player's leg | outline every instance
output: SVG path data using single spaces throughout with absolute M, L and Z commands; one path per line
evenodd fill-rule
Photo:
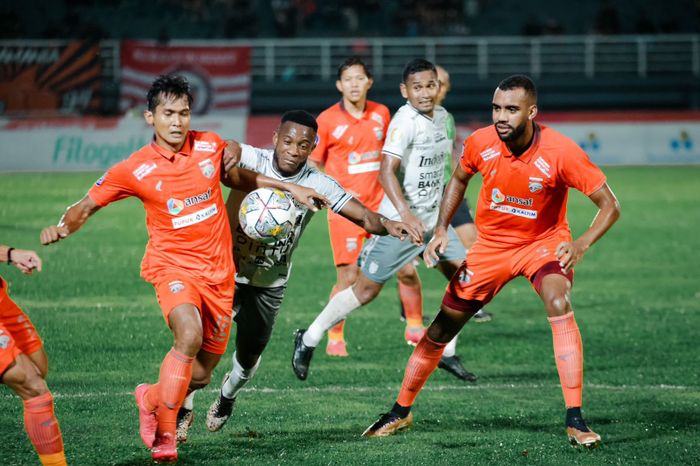
M 21 353 L 15 355 L 13 361 L 7 364 L 7 355 L 0 354 L 0 382 L 6 384 L 22 398 L 24 406 L 24 422 L 27 433 L 31 442 L 38 454 L 42 465 L 66 465 L 63 441 L 59 425 L 54 413 L 53 397 L 39 371 L 32 361 L 25 355 Z M 7 348 L 0 352 L 6 354 Z M 3 333 L 0 329 L 0 339 Z
M 402 312 L 406 322 L 406 328 L 404 334 L 407 344 L 415 346 L 425 332 L 423 324 L 423 313 L 422 290 L 421 281 L 413 260 L 400 269 L 397 274 L 397 283 Z
M 359 268 L 356 263 L 349 263 L 336 265 L 337 280 L 330 294 L 329 300 L 333 298 L 337 293 L 350 287 L 354 284 L 358 276 Z M 340 322 L 331 328 L 328 332 L 328 341 L 326 349 L 326 353 L 331 356 L 345 357 L 348 356 L 347 347 L 344 337 L 344 330 L 345 320 L 341 320 Z
M 566 418 L 566 430 L 571 442 L 588 447 L 594 447 L 598 445 L 601 439 L 599 435 L 589 429 L 581 414 L 583 377 L 583 349 L 581 335 L 575 319 L 573 310 L 571 306 L 571 287 L 573 277 L 572 273 L 564 274 L 557 262 L 551 262 L 541 267 L 532 279 L 533 285 L 543 301 L 548 317 L 551 326 L 555 359 L 567 411 Z
M 235 321 L 237 325 L 236 340 L 236 350 L 232 357 L 232 367 L 225 377 L 218 397 L 209 408 L 206 422 L 207 428 L 211 431 L 219 431 L 230 418 L 234 404 L 241 389 L 252 379 L 260 365 L 261 356 L 270 340 L 276 319 L 280 310 L 286 287 L 264 288 L 238 284 L 235 301 Z

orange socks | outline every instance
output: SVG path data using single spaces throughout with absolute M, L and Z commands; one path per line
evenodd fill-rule
M 159 395 L 159 401 L 157 407 L 158 428 L 157 433 L 159 435 L 168 432 L 175 434 L 176 428 L 176 420 L 178 411 L 186 395 L 192 376 L 192 366 L 193 358 L 180 353 L 173 348 L 166 356 L 161 366 L 159 379 L 159 383 L 150 388 L 146 395 L 148 405 L 154 399 L 150 394 L 157 390 Z
M 548 318 L 552 328 L 553 342 L 556 365 L 559 375 L 566 407 L 580 407 L 582 403 L 583 361 L 583 353 L 581 336 L 572 311 L 562 316 Z
M 59 425 L 54 413 L 53 397 L 50 392 L 44 394 L 24 401 L 24 419 L 25 427 L 31 442 L 38 453 L 41 463 L 46 466 L 57 466 L 66 465 L 63 442 Z
M 432 341 L 426 334 L 417 345 L 410 358 L 406 367 L 402 386 L 397 401 L 398 404 L 404 407 L 410 407 L 414 403 L 415 399 L 425 383 L 438 364 L 446 344 Z
M 344 341 L 344 332 L 345 320 L 342 320 L 333 327 L 328 331 L 328 338 L 329 342 L 332 341 Z M 332 290 L 330 295 L 329 300 L 332 299 L 339 290 L 334 286 Z
M 398 282 L 398 287 L 400 299 L 403 306 L 406 319 L 406 325 L 409 327 L 423 327 L 422 310 L 422 287 L 420 283 L 415 286 L 411 286 Z

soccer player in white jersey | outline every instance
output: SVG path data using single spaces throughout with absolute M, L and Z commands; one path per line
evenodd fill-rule
M 384 146 L 379 178 L 386 193 L 378 211 L 388 218 L 402 221 L 419 231 L 426 244 L 432 236 L 444 187 L 444 168 L 447 158 L 452 157 L 452 143 L 447 134 L 447 111 L 436 103 L 439 87 L 435 65 L 423 59 L 415 59 L 407 64 L 404 70 L 400 90 L 407 103 L 399 109 L 391 121 Z M 425 246 L 398 242 L 386 237 L 374 237 L 365 243 L 361 256 L 361 271 L 354 285 L 336 294 L 307 329 L 300 329 L 296 332 L 292 365 L 297 378 L 306 380 L 313 351 L 320 342 L 325 332 L 356 309 L 374 299 L 382 289 L 387 280 L 401 268 L 423 252 Z M 465 258 L 465 251 L 451 226 L 448 232 L 452 240 L 434 265 L 449 280 Z M 440 366 L 462 380 L 474 381 L 477 377 L 465 369 L 453 350 L 451 355 L 442 357 Z
M 252 378 L 260 364 L 261 355 L 269 341 L 286 289 L 292 262 L 292 255 L 306 226 L 314 212 L 295 200 L 296 214 L 294 229 L 288 236 L 272 244 L 263 244 L 245 235 L 239 225 L 238 211 L 245 193 L 233 189 L 226 203 L 234 241 L 234 256 L 237 265 L 234 304 L 234 320 L 237 324 L 236 349 L 232 358 L 233 367 L 225 378 L 219 395 L 208 411 L 206 424 L 209 431 L 219 431 L 230 417 L 236 397 L 243 386 Z M 305 163 L 315 146 L 317 123 L 312 115 L 302 110 L 293 110 L 284 114 L 279 127 L 273 137 L 274 150 L 259 149 L 245 144 L 229 143 L 234 152 L 240 151 L 239 167 L 258 172 L 272 178 L 307 187 L 312 186 L 327 199 L 332 210 L 366 229 L 370 233 L 377 235 L 392 235 L 400 243 L 408 237 L 418 245 L 423 239 L 417 229 L 400 221 L 391 220 L 366 208 L 346 191 L 332 178 Z M 193 391 L 179 417 L 178 436 L 184 442 L 191 421 L 192 399 Z

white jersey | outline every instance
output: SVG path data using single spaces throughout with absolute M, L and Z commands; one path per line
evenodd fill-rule
M 293 231 L 285 238 L 272 244 L 266 244 L 258 242 L 245 235 L 239 225 L 238 213 L 241 202 L 246 194 L 232 189 L 232 198 L 227 204 L 231 224 L 235 226 L 233 230 L 234 254 L 237 269 L 236 276 L 237 283 L 266 288 L 283 286 L 287 284 L 292 265 L 291 256 L 299 241 L 300 237 L 314 212 L 295 200 L 296 214 Z M 242 153 L 239 167 L 251 170 L 272 178 L 311 188 L 328 198 L 331 204 L 330 208 L 337 213 L 353 198 L 332 178 L 305 164 L 298 173 L 290 177 L 285 177 L 276 170 L 273 163 L 273 151 L 256 148 L 241 143 Z
M 385 155 L 400 159 L 401 163 L 396 175 L 407 203 L 413 214 L 423 222 L 428 230 L 432 230 L 436 224 L 444 186 L 444 175 L 445 165 L 452 158 L 453 143 L 448 136 L 448 122 L 449 114 L 442 106 L 435 106 L 432 119 L 417 111 L 409 102 L 397 111 L 390 123 L 387 137 L 382 150 Z M 379 213 L 393 220 L 400 220 L 400 215 L 386 193 L 379 207 Z

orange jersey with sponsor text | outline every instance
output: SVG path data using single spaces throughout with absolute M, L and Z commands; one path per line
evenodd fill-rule
M 327 109 L 318 116 L 318 143 L 310 159 L 325 166 L 325 172 L 339 182 L 345 189 L 371 210 L 377 210 L 383 196 L 383 190 L 379 181 L 379 173 L 381 158 L 381 152 L 390 119 L 390 113 L 386 106 L 368 100 L 363 116 L 359 119 L 352 116 L 345 110 L 342 101 Z
M 501 141 L 494 126 L 479 129 L 464 141 L 460 162 L 463 169 L 469 174 L 482 173 L 483 185 L 480 191 L 476 210 L 475 221 L 480 237 L 493 241 L 511 244 L 522 244 L 541 239 L 562 230 L 570 233 L 566 215 L 566 207 L 569 187 L 573 187 L 588 196 L 600 188 L 606 181 L 605 176 L 574 141 L 546 126 L 535 124 L 535 133 L 530 148 L 518 157 L 511 154 L 505 143 Z
M 97 181 L 87 194 L 99 205 L 105 206 L 112 202 L 131 196 L 138 197 L 143 203 L 146 213 L 146 223 L 149 239 L 141 266 L 141 275 L 147 281 L 154 282 L 168 272 L 183 272 L 208 284 L 218 284 L 232 276 L 235 272 L 232 254 L 232 240 L 226 209 L 221 190 L 220 180 L 224 142 L 216 133 L 189 131 L 186 141 L 180 152 L 174 153 L 157 145 L 153 142 L 112 167 Z

